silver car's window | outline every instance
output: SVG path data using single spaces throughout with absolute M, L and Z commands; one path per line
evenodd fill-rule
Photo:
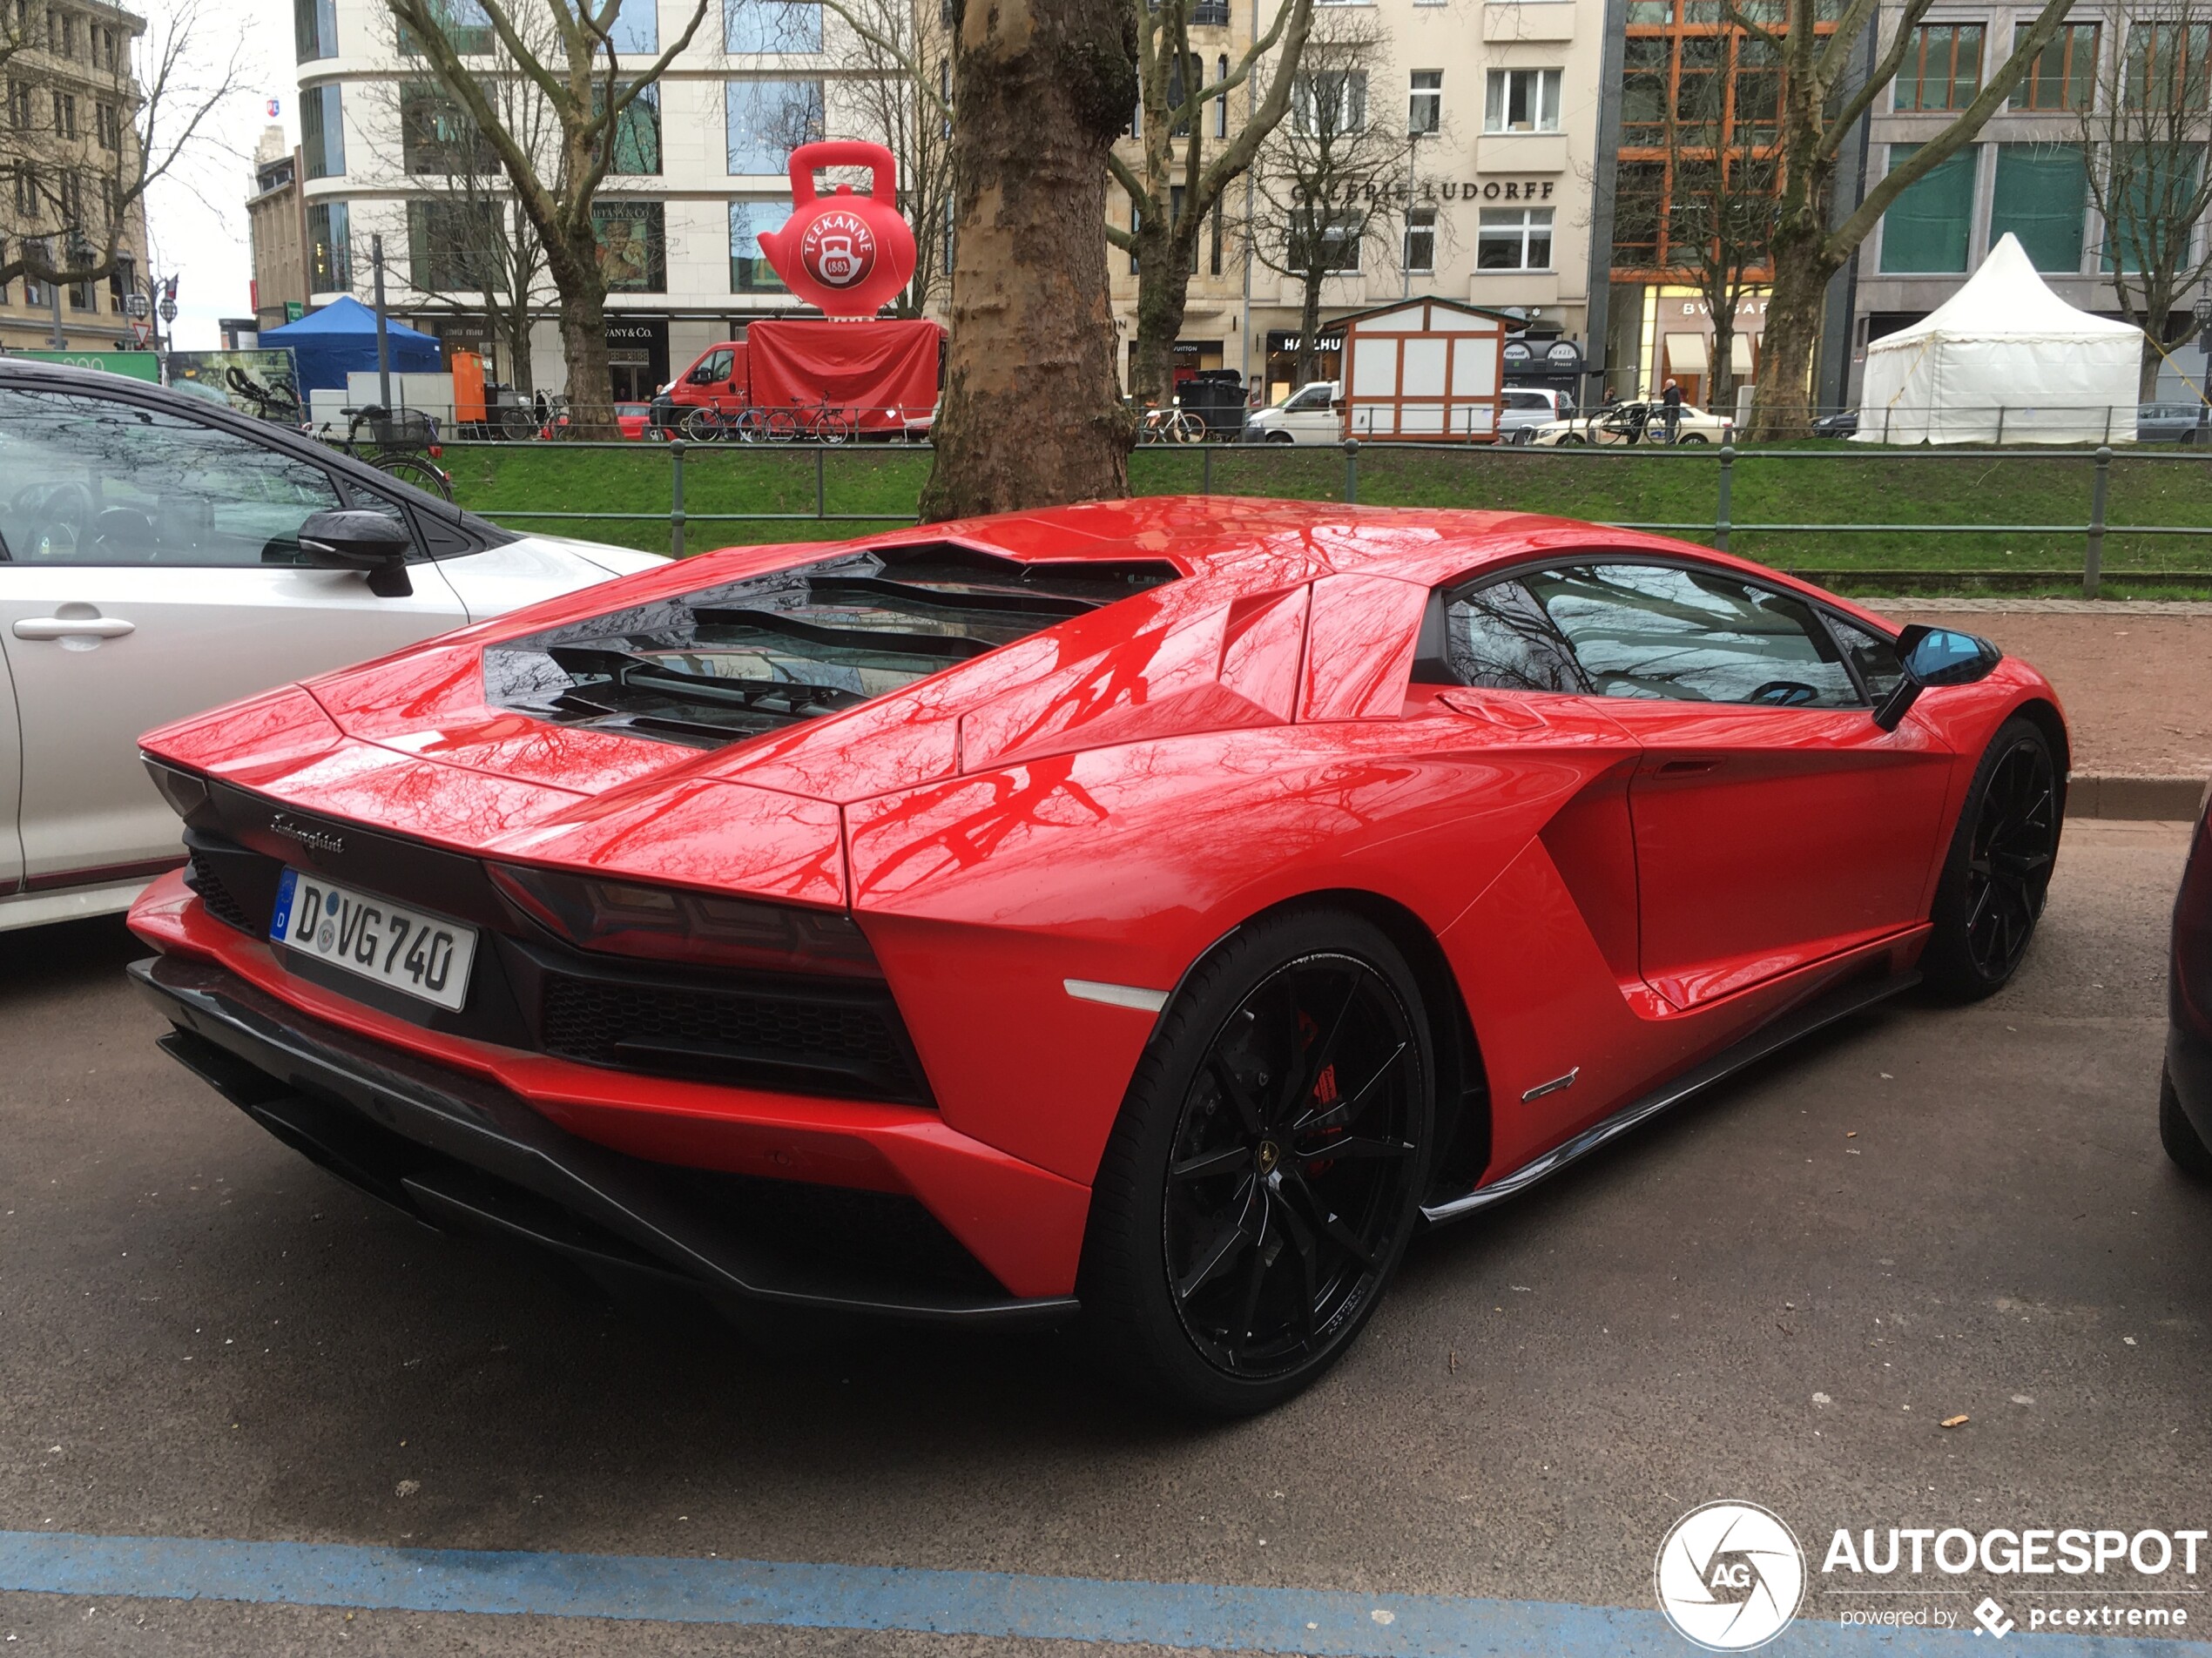
M 1523 583 L 1572 649 L 1593 690 L 1600 695 L 1714 703 L 1829 707 L 1861 705 L 1861 698 L 1833 641 L 1809 606 L 1791 596 L 1741 582 L 1716 571 L 1623 563 L 1596 563 L 1547 570 L 1522 577 Z
M 254 565 L 297 563 L 299 527 L 310 516 L 341 507 L 334 482 L 325 469 L 238 435 L 165 411 L 81 393 L 0 388 L 0 533 L 12 562 L 95 565 Z

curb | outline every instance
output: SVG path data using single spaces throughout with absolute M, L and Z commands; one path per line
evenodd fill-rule
M 2194 821 L 2207 792 L 2207 783 L 2201 778 L 2110 775 L 2075 772 L 2069 775 L 2066 812 L 2069 819 Z

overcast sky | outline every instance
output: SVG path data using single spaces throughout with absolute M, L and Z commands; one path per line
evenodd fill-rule
M 290 0 L 200 0 L 203 35 L 195 56 L 218 64 L 234 42 L 241 47 L 245 73 L 241 92 L 223 109 L 215 125 L 221 149 L 206 146 L 188 170 L 157 183 L 148 193 L 149 263 L 154 274 L 180 277 L 174 343 L 181 349 L 203 349 L 219 346 L 219 318 L 250 315 L 251 266 L 245 201 L 251 187 L 251 154 L 269 117 L 269 99 L 278 99 L 289 142 L 297 142 Z M 163 10 L 158 5 L 135 8 L 144 15 Z

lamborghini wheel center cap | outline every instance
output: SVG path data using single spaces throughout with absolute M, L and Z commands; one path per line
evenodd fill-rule
M 1263 1176 L 1272 1174 L 1280 1159 L 1280 1149 L 1273 1140 L 1263 1140 L 1258 1147 L 1257 1162 L 1258 1172 Z

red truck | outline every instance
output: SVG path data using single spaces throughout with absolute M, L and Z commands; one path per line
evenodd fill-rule
M 937 401 L 945 329 L 927 320 L 765 320 L 747 325 L 746 338 L 711 346 L 668 386 L 669 422 L 680 423 L 692 408 L 714 408 L 733 418 L 746 408 L 807 412 L 828 407 L 864 433 L 900 433 L 926 421 Z

